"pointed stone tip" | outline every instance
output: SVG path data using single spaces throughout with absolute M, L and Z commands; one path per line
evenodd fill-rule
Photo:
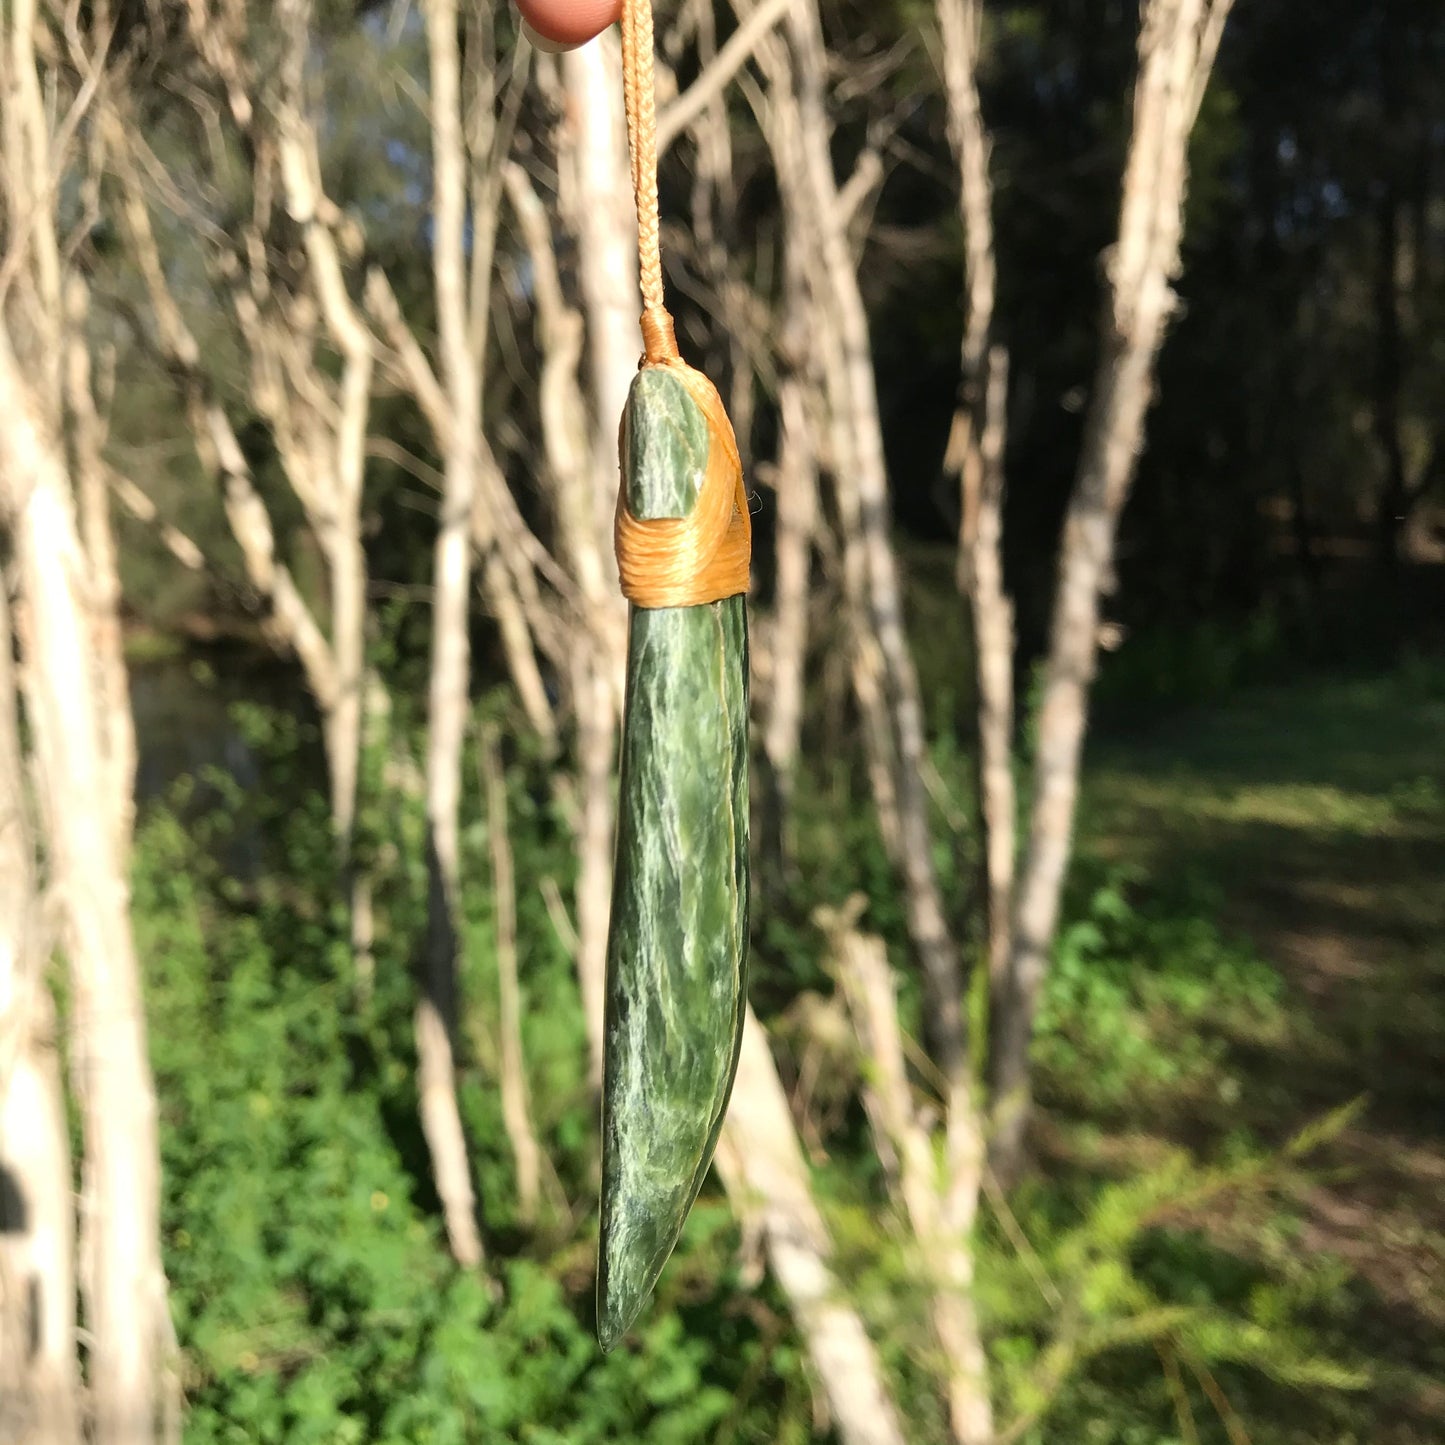
M 604 1269 L 599 1275 L 597 1298 L 597 1337 L 603 1354 L 610 1354 L 634 1323 L 646 1300 L 647 1293 L 628 1299 L 619 1298 L 619 1291 L 610 1287 L 607 1274 Z

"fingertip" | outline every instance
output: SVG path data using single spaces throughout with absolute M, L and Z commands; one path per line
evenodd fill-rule
M 530 41 L 540 49 L 553 52 L 575 48 L 593 39 L 622 16 L 623 0 L 516 0 L 524 32 Z
M 520 23 L 521 35 L 538 51 L 554 54 L 561 53 L 576 48 L 577 42 L 570 43 L 549 38 L 539 33 L 524 16 Z

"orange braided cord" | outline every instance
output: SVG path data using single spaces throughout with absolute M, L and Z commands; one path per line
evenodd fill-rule
M 645 317 L 644 332 L 649 363 L 675 359 L 678 353 L 665 307 L 663 275 L 660 251 L 660 214 L 657 183 L 657 155 L 654 70 L 654 33 L 651 0 L 625 0 L 622 19 L 623 78 L 626 115 L 632 162 L 632 177 L 638 218 L 640 277 Z
M 751 516 L 734 432 L 716 388 L 702 373 L 680 361 L 665 363 L 682 382 L 706 419 L 710 443 L 704 479 L 691 513 L 687 518 L 637 519 L 626 506 L 625 491 L 619 492 L 614 537 L 623 594 L 636 606 L 651 609 L 703 605 L 748 592 L 750 576 Z
M 751 518 L 735 435 L 718 392 L 707 378 L 680 359 L 672 319 L 666 309 L 660 243 L 654 74 L 654 39 L 651 0 L 625 0 L 622 19 L 623 83 L 638 223 L 644 365 L 672 367 L 705 417 L 710 439 L 705 479 L 688 518 L 637 519 L 626 505 L 625 488 L 620 490 L 613 532 L 623 593 L 634 606 L 651 609 L 702 605 L 748 592 L 750 576 Z

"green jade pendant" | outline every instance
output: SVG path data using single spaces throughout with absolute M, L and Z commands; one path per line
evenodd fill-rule
M 704 606 L 631 610 L 615 877 L 607 964 L 601 1223 L 597 1300 L 599 1342 L 608 1352 L 634 1322 L 672 1251 L 713 1157 L 735 1075 L 744 1015 L 748 929 L 748 644 L 746 600 L 742 595 Z M 707 421 L 678 378 L 659 367 L 638 373 L 622 422 L 625 500 L 638 519 L 686 517 L 696 501 L 705 473 L 710 442 Z

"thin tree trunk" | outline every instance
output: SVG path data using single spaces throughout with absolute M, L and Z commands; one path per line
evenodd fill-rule
M 578 701 L 578 760 L 581 788 L 581 809 L 577 832 L 578 868 L 576 903 L 578 946 L 577 961 L 589 1051 L 589 1082 L 600 1090 L 603 1078 L 606 954 L 612 890 L 615 818 L 614 783 L 616 740 L 616 704 L 610 667 L 578 649 L 572 664 L 573 692 Z
M 578 242 L 581 299 L 584 313 L 592 425 L 589 437 L 590 469 L 578 480 L 577 520 L 590 513 L 596 560 L 589 557 L 582 578 L 587 586 L 595 571 L 603 587 L 586 599 L 590 635 L 573 661 L 582 798 L 577 841 L 579 869 L 576 896 L 579 945 L 578 964 L 587 1019 L 591 1079 L 600 1088 L 602 1076 L 602 1029 L 608 929 L 612 889 L 614 820 L 613 778 L 626 653 L 626 610 L 620 598 L 611 541 L 618 472 L 617 430 L 641 350 L 636 228 L 628 179 L 630 173 L 622 99 L 620 53 L 615 35 L 566 55 L 563 70 L 574 119 L 562 176 L 563 208 Z
M 0 1081 L 0 1307 L 0 1438 L 18 1445 L 69 1445 L 80 1440 L 80 1383 L 76 1350 L 74 1254 L 74 1193 L 53 1002 L 43 981 L 20 976 L 17 968 L 11 978 L 0 977 L 0 1025 L 5 1035 L 4 1079 Z M 0 956 L 0 974 L 9 967 Z
M 571 138 L 571 191 L 566 204 L 578 242 L 580 287 L 587 325 L 588 357 L 595 427 L 593 443 L 597 482 L 593 497 L 595 524 L 600 536 L 611 538 L 618 462 L 616 432 L 642 349 L 635 217 L 627 178 L 630 172 L 622 98 L 620 47 L 617 36 L 609 30 L 594 43 L 566 54 L 562 67 L 574 117 Z M 615 564 L 609 554 L 609 580 L 615 580 Z
M 718 1148 L 717 1165 L 740 1219 L 763 1238 L 770 1266 L 788 1302 L 843 1445 L 903 1445 L 903 1431 L 875 1349 L 831 1266 L 832 1242 L 816 1204 L 784 1090 L 761 1026 L 748 1010 L 730 1108 Z
M 1232 0 L 1149 0 L 1143 14 L 1133 131 L 1125 174 L 1118 240 L 1108 257 L 1108 292 L 1101 326 L 1102 346 L 1075 485 L 1061 543 L 1060 571 L 1039 715 L 1029 833 L 1019 883 L 1007 976 L 1000 994 L 990 1055 L 994 1107 L 993 1166 L 1008 1181 L 1021 1169 L 1031 1093 L 1029 1049 L 1070 856 L 1088 698 L 1097 658 L 1101 599 L 1111 579 L 1114 540 L 1119 517 L 1136 472 L 1159 348 L 1176 301 L 1170 283 L 1179 266 L 1189 140 Z
M 518 973 L 515 872 L 508 829 L 506 783 L 495 734 L 486 729 L 478 742 L 486 796 L 487 820 L 492 865 L 498 973 L 502 1111 L 506 1131 L 512 1148 L 517 1172 L 520 1219 L 529 1226 L 535 1223 L 541 1176 L 541 1152 L 532 1122 L 521 1031 L 522 1011 Z
M 110 489 L 103 456 L 104 428 L 95 408 L 90 352 L 83 326 L 89 309 L 89 290 L 79 276 L 71 275 L 66 282 L 67 325 L 65 399 L 71 420 L 75 491 L 78 504 L 80 532 L 91 567 L 90 598 L 97 689 L 102 700 L 106 732 L 104 756 L 108 777 L 107 800 L 112 814 L 117 847 L 124 856 L 131 844 L 134 814 L 133 798 L 137 753 L 121 627 L 121 582 L 110 507 Z
M 762 0 L 757 9 L 744 19 L 722 47 L 705 56 L 702 70 L 686 91 L 661 109 L 657 119 L 657 147 L 659 155 L 665 154 L 673 142 L 693 125 L 704 111 L 719 105 L 730 82 L 755 54 L 771 30 L 780 24 L 793 0 Z M 700 19 L 711 21 L 711 8 L 699 11 Z
M 1013 607 L 1005 586 L 1002 551 L 1007 375 L 1007 353 L 999 346 L 989 350 L 989 371 L 983 404 L 979 459 L 982 482 L 970 573 L 978 693 L 979 787 L 985 838 L 985 867 L 987 883 L 990 997 L 996 996 L 1007 977 L 1016 861 L 1017 803 L 1013 769 L 1014 701 L 1013 653 L 1015 640 Z
M 12 531 L 22 606 L 21 639 L 28 710 L 39 769 L 41 808 L 52 887 L 64 905 L 64 947 L 69 958 L 78 1086 L 84 1131 L 89 1216 L 84 1220 L 82 1284 L 90 1343 L 88 1376 L 98 1445 L 131 1445 L 150 1438 L 158 1426 L 163 1357 L 169 1333 L 159 1247 L 159 1156 L 154 1093 L 145 1041 L 139 973 L 128 916 L 128 885 L 109 800 L 106 739 L 111 733 L 90 664 L 94 645 L 88 614 L 90 563 L 81 546 L 70 488 L 58 442 L 48 431 L 19 370 L 7 331 L 0 332 L 0 506 Z
M 904 880 L 909 932 L 923 969 L 935 1052 L 955 1098 L 966 1090 L 960 959 L 947 922 L 932 853 L 932 836 L 924 778 L 927 762 L 922 703 L 904 623 L 902 588 L 890 539 L 890 502 L 868 324 L 833 166 L 824 92 L 826 53 L 817 6 L 811 1 L 794 5 L 786 20 L 797 65 L 796 98 L 775 83 L 773 103 L 794 111 L 797 139 L 796 162 L 780 154 L 780 173 L 796 165 L 802 193 L 788 198 L 790 225 L 809 227 L 807 245 L 816 246 L 814 320 L 820 331 L 834 427 L 840 443 L 832 463 L 852 562 L 844 561 L 860 648 L 877 655 L 877 682 L 887 719 L 898 824 L 898 864 Z
M 786 863 L 791 851 L 787 842 L 806 699 L 805 682 L 814 537 L 818 522 L 818 464 L 807 410 L 806 295 L 802 256 L 795 240 L 788 246 L 783 359 L 785 370 L 779 384 L 781 437 L 777 471 L 776 575 L 773 623 L 770 636 L 770 685 L 763 741 L 769 776 L 768 824 L 763 841 L 778 863 Z
M 612 786 L 615 742 L 617 648 L 626 646 L 610 550 L 598 532 L 595 505 L 596 462 L 579 374 L 585 331 L 582 315 L 566 304 L 546 215 L 522 168 L 509 165 L 504 179 L 532 261 L 538 338 L 542 353 L 539 405 L 543 444 L 563 556 L 579 591 L 582 613 L 571 620 L 568 674 L 576 721 L 580 802 L 576 824 L 578 941 L 576 957 L 589 1049 L 589 1081 L 597 1089 L 602 1083 L 606 944 L 611 895 L 614 811 Z
M 308 120 L 304 88 L 304 70 L 311 29 L 311 0 L 286 0 L 280 11 L 287 35 L 278 118 L 280 166 L 289 211 L 302 227 L 311 281 L 329 338 L 342 358 L 341 377 L 335 391 L 337 405 L 326 439 L 333 449 L 326 472 L 331 483 L 316 515 L 318 540 L 327 559 L 330 588 L 330 629 L 335 678 L 333 705 L 325 718 L 333 822 L 346 857 L 355 819 L 365 696 L 365 633 L 367 617 L 367 566 L 360 525 L 376 343 L 360 309 L 348 290 L 334 226 L 334 207 L 325 193 L 321 178 L 315 126 Z
M 36 856 L 20 739 L 17 684 L 13 666 L 13 638 L 6 583 L 0 577 L 0 1438 L 18 1445 L 79 1445 L 80 1381 L 77 1356 L 72 1165 L 64 1106 L 54 1008 L 43 971 L 46 954 L 35 868 Z
M 130 927 L 127 868 L 134 745 L 121 655 L 113 547 L 100 458 L 100 428 L 89 386 L 89 361 L 74 350 L 83 334 L 85 289 L 66 274 L 54 213 L 68 142 L 54 127 L 66 99 L 62 87 L 42 88 L 36 0 L 15 0 L 5 19 L 3 131 L 5 210 L 25 222 L 10 239 L 0 344 L 0 514 L 9 534 L 26 711 L 34 760 L 45 896 L 54 898 L 58 940 L 68 960 L 73 1070 L 85 1148 L 80 1287 L 85 1306 L 91 1437 L 99 1445 L 136 1445 L 167 1429 L 175 1381 L 168 1373 L 171 1332 L 159 1246 L 159 1152 L 138 965 Z M 36 969 L 38 1003 L 28 1044 L 39 1067 L 32 1117 L 40 1133 L 58 1133 L 60 1147 L 42 1144 L 47 1179 L 44 1224 L 54 1230 L 42 1270 L 55 1320 L 36 1319 L 45 1352 L 56 1358 L 73 1350 L 73 1313 L 67 1261 L 71 1189 L 55 1069 L 45 1061 L 43 987 Z M 88 554 L 77 517 L 76 479 L 65 462 L 67 422 L 83 486 Z M 98 84 L 78 91 L 66 121 L 78 121 L 97 96 Z M 68 1430 L 73 1397 L 53 1404 L 61 1431 Z M 104 60 L 102 50 L 84 59 L 98 83 Z
M 432 657 L 429 683 L 426 773 L 429 875 L 428 924 L 421 996 L 416 1014 L 421 1113 L 452 1252 L 464 1267 L 480 1265 L 483 1254 L 455 1082 L 460 898 L 459 818 L 462 756 L 468 710 L 469 678 L 468 607 L 471 565 L 470 523 L 479 475 L 480 378 L 467 333 L 465 148 L 462 133 L 456 0 L 428 0 L 426 18 L 430 66 L 435 198 L 434 267 L 443 378 L 452 412 L 444 469 L 442 516 L 435 547 Z
M 1012 767 L 1014 613 L 1005 588 L 1002 553 L 1008 367 L 1006 352 L 992 343 L 997 271 L 993 226 L 993 199 L 989 168 L 990 141 L 982 118 L 977 79 L 982 21 L 981 0 L 937 0 L 950 140 L 960 171 L 960 207 L 966 259 L 960 403 L 950 444 L 950 458 L 962 481 L 959 579 L 969 599 L 974 640 L 977 694 L 979 795 L 984 829 L 984 863 L 991 995 L 1000 987 L 1007 971 L 1016 847 L 1016 802 Z
M 856 909 L 821 917 L 829 936 L 832 964 L 866 1058 L 864 1100 L 878 1147 L 916 1240 L 920 1285 L 928 1291 L 935 1332 L 946 1361 L 951 1435 L 961 1445 L 987 1445 L 993 1438 L 993 1416 L 987 1385 L 987 1363 L 973 1297 L 974 1267 L 971 1238 L 983 1166 L 983 1142 L 972 1114 L 972 1142 L 966 1156 L 941 1167 L 934 1141 L 911 1098 L 893 980 L 883 940 L 856 931 Z
M 544 612 L 535 570 L 541 548 L 520 514 L 484 434 L 475 438 L 477 476 L 470 519 L 471 542 L 480 560 L 479 591 L 496 625 L 512 680 L 528 720 L 548 755 L 556 752 L 557 724 L 535 649 L 550 640 L 554 658 L 563 650 L 549 636 L 555 619 Z M 384 273 L 373 266 L 365 283 L 365 305 L 392 351 L 386 362 L 395 377 L 414 397 L 444 458 L 452 453 L 458 417 L 453 405 L 444 356 L 440 380 L 402 313 L 399 302 Z M 494 144 L 489 154 L 478 136 L 468 131 L 477 148 L 472 157 L 475 189 L 467 242 L 472 250 L 472 287 L 490 290 L 490 271 L 482 260 L 494 250 L 500 180 L 504 159 L 495 128 L 481 128 Z M 450 318 L 447 326 L 460 329 L 474 358 L 479 388 L 487 338 L 488 298 L 475 289 L 470 297 L 469 321 Z M 473 112 L 486 110 L 485 102 L 478 100 Z M 472 410 L 480 416 L 480 398 Z M 453 130 L 462 134 L 460 119 Z

